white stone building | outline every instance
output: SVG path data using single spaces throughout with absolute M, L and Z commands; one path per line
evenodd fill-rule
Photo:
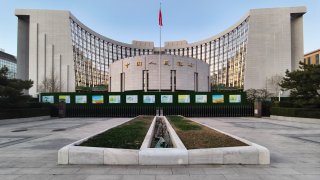
M 203 61 L 187 57 L 168 55 L 161 55 L 160 66 L 159 65 L 159 55 L 146 55 L 142 56 L 136 56 L 117 61 L 111 64 L 110 70 L 109 91 L 114 92 L 137 91 L 158 91 L 159 89 L 162 91 L 184 91 L 207 92 L 210 90 L 209 71 L 209 65 Z
M 159 54 L 160 48 L 154 46 L 154 42 L 134 41 L 130 44 L 119 42 L 100 35 L 83 24 L 68 11 L 17 9 L 15 13 L 18 18 L 18 41 L 17 64 L 18 72 L 17 77 L 23 79 L 30 79 L 34 80 L 34 86 L 29 90 L 29 94 L 34 95 L 38 94 L 38 88 L 42 80 L 51 76 L 57 75 L 63 92 L 73 92 L 77 86 L 87 86 L 91 87 L 105 84 L 109 84 L 109 67 L 113 62 L 130 57 L 145 55 Z M 161 48 L 161 54 L 189 57 L 203 61 L 210 66 L 210 83 L 214 85 L 221 84 L 230 87 L 236 87 L 244 89 L 254 88 L 258 89 L 267 87 L 267 79 L 275 75 L 283 75 L 286 70 L 293 70 L 298 68 L 298 62 L 303 60 L 303 16 L 306 12 L 306 7 L 291 7 L 287 8 L 278 8 L 256 9 L 251 10 L 234 25 L 217 35 L 201 41 L 190 43 L 182 41 L 165 42 L 165 46 Z

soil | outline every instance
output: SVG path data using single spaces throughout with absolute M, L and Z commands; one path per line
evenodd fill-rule
M 224 134 L 207 127 L 190 120 L 187 119 L 181 116 L 167 116 L 168 119 L 178 135 L 186 147 L 187 149 L 191 149 L 214 148 L 225 147 L 244 146 L 248 146 L 248 145 L 236 139 Z M 193 128 L 183 128 L 187 126 L 191 127 L 195 127 Z
M 97 135 L 82 143 L 78 146 L 100 147 L 111 148 L 134 149 L 140 149 L 146 134 L 152 122 L 153 118 L 153 116 L 140 116 L 128 122 L 114 128 L 108 130 L 98 135 Z

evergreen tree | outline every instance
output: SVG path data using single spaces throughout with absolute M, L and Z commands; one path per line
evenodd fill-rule
M 8 79 L 7 75 L 8 75 L 8 67 L 4 67 L 0 69 L 0 106 L 2 107 L 23 106 L 30 98 L 30 96 L 23 95 L 22 90 L 27 90 L 31 88 L 33 84 L 33 81 L 29 80 L 12 79 Z
M 300 61 L 300 65 L 299 69 L 294 71 L 290 72 L 287 70 L 285 76 L 280 84 L 283 90 L 290 90 L 290 96 L 294 99 L 295 103 L 296 104 L 302 106 L 320 106 L 320 65 L 317 65 L 305 64 L 301 62 Z

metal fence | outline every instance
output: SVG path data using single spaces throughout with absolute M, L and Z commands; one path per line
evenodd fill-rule
M 254 109 L 252 105 L 245 105 L 237 106 L 228 105 L 224 106 L 192 106 L 178 107 L 180 106 L 174 107 L 164 107 L 163 110 L 163 115 L 180 115 L 188 117 L 237 117 L 254 116 Z
M 254 116 L 254 109 L 253 105 L 236 105 L 214 106 L 169 106 L 165 107 L 147 106 L 98 106 L 100 105 L 95 106 L 67 105 L 66 108 L 66 117 L 132 117 L 140 115 L 181 115 L 189 117 L 241 117 Z M 52 107 L 53 111 L 57 111 L 59 109 Z M 58 114 L 56 113 L 50 113 L 53 114 Z
M 131 106 L 91 106 L 71 105 L 67 105 L 66 108 L 66 117 L 134 117 L 140 115 L 155 115 L 156 109 L 156 107 L 151 107 Z

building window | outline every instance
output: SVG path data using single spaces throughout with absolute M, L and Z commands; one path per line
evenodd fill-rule
M 194 91 L 197 92 L 198 92 L 198 74 L 196 71 L 194 74 Z
M 125 90 L 125 73 L 121 73 L 120 76 L 121 80 L 120 78 L 120 86 L 121 92 L 124 92 Z
M 176 70 L 171 70 L 170 85 L 171 92 L 172 90 L 173 92 L 176 91 Z
M 319 65 L 319 54 L 316 54 L 316 64 Z
M 311 59 L 312 58 L 308 57 L 308 63 L 306 64 L 311 64 Z
M 147 92 L 149 88 L 148 89 L 149 84 L 148 86 L 149 82 L 149 75 L 148 70 L 144 70 L 142 71 L 143 75 L 142 90 L 146 92 Z

